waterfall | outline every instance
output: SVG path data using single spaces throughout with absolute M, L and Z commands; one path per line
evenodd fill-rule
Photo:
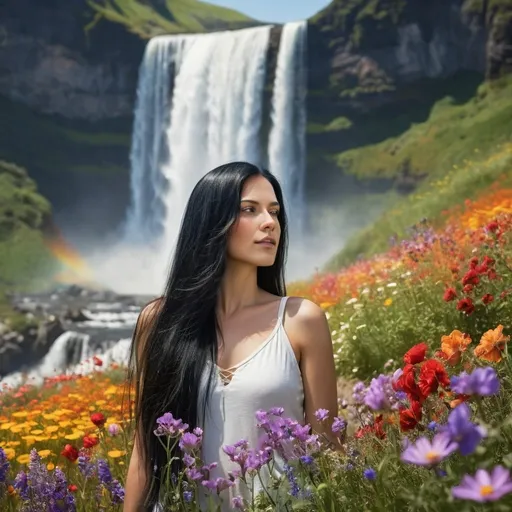
M 307 25 L 305 21 L 287 23 L 283 29 L 277 63 L 272 104 L 272 127 L 269 143 L 269 162 L 271 171 L 276 174 L 282 185 L 292 232 L 299 236 L 304 231 L 305 207 L 304 187 L 306 164 L 305 134 L 306 130 L 306 102 L 307 80 L 305 55 L 306 47 Z
M 307 22 L 294 22 L 283 26 L 272 97 L 266 93 L 268 58 L 272 25 L 233 31 L 193 35 L 157 36 L 148 42 L 140 68 L 131 151 L 131 204 L 126 217 L 122 239 L 118 247 L 107 257 L 104 252 L 96 257 L 106 283 L 117 290 L 158 293 L 175 244 L 185 206 L 193 188 L 201 177 L 216 166 L 235 160 L 244 160 L 270 169 L 281 181 L 290 211 L 292 234 L 302 232 L 305 205 L 304 196 L 306 115 L 305 109 L 306 83 L 305 51 Z M 130 272 L 130 281 L 126 281 L 126 271 Z
M 148 43 L 140 70 L 131 155 L 132 204 L 126 219 L 125 237 L 129 242 L 151 241 L 163 234 L 166 248 L 172 247 L 186 202 L 194 185 L 206 172 L 216 166 L 231 160 L 246 160 L 261 165 L 265 159 L 260 150 L 260 132 L 262 121 L 266 63 L 271 26 L 197 35 L 157 36 Z

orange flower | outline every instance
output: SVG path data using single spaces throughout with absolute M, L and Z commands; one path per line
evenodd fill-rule
M 453 330 L 450 335 L 444 335 L 441 339 L 441 351 L 437 355 L 441 358 L 446 360 L 449 365 L 453 366 L 459 363 L 461 358 L 462 353 L 472 341 L 470 336 L 458 330 Z
M 496 329 L 492 329 L 483 334 L 479 344 L 474 351 L 475 356 L 481 359 L 491 362 L 500 362 L 502 359 L 502 352 L 505 348 L 505 344 L 510 340 L 510 336 L 503 335 L 503 325 L 498 325 Z

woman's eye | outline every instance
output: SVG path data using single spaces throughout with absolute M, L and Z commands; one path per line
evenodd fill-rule
M 251 213 L 255 211 L 254 207 L 246 207 L 242 208 L 242 211 L 245 212 L 251 212 Z
M 270 212 L 272 216 L 273 215 L 278 216 L 280 212 L 278 211 L 280 210 L 274 210 Z

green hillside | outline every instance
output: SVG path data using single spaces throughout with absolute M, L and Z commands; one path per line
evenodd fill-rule
M 0 292 L 16 288 L 35 287 L 53 268 L 54 260 L 43 242 L 43 230 L 48 224 L 50 220 L 51 208 L 49 202 L 38 193 L 34 182 L 27 174 L 25 170 L 11 163 L 0 161 Z
M 481 86 L 476 97 L 461 105 L 455 105 L 448 99 L 441 101 L 433 107 L 430 117 L 426 122 L 413 126 L 398 137 L 376 144 L 348 151 L 338 157 L 347 172 L 352 172 L 363 178 L 382 176 L 392 177 L 406 167 L 410 173 L 424 173 L 425 179 L 414 193 L 399 200 L 374 223 L 351 238 L 344 247 L 327 265 L 328 270 L 336 270 L 362 256 L 370 256 L 387 250 L 392 236 L 399 240 L 409 235 L 412 226 L 426 220 L 433 225 L 443 222 L 443 211 L 474 197 L 500 177 L 504 178 L 503 184 L 512 184 L 512 77 L 505 77 L 499 81 L 489 82 Z
M 351 149 L 336 156 L 337 163 L 344 171 L 364 179 L 381 178 L 393 178 L 402 173 L 423 176 L 443 173 L 453 165 L 459 165 L 476 153 L 487 154 L 498 144 L 512 139 L 512 77 L 504 77 L 503 79 L 482 84 L 473 98 L 466 103 L 457 104 L 453 98 L 447 97 L 435 104 L 425 122 L 414 124 L 406 131 L 397 137 L 387 139 L 380 143 Z
M 101 0 L 89 2 L 97 14 L 95 20 L 89 28 L 102 18 L 125 25 L 128 30 L 144 38 L 148 38 L 163 34 L 188 33 L 198 33 L 218 30 L 240 28 L 257 24 L 254 20 L 236 11 L 197 0 Z

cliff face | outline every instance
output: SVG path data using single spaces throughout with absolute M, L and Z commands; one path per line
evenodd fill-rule
M 452 75 L 460 70 L 472 70 L 484 74 L 486 67 L 486 50 L 487 30 L 478 22 L 478 18 L 462 11 L 463 0 L 432 0 L 427 3 L 420 0 L 336 0 L 311 20 L 310 36 L 312 51 L 318 57 L 310 61 L 311 68 L 310 83 L 312 90 L 318 89 L 338 97 L 353 98 L 368 95 L 393 92 L 401 84 L 427 78 L 442 78 Z M 383 94 L 382 99 L 386 99 L 389 95 Z
M 129 197 L 127 174 L 129 170 L 128 156 L 138 72 L 146 42 L 144 38 L 159 33 L 200 31 L 258 24 L 236 14 L 193 0 L 188 3 L 157 0 L 96 0 L 96 4 L 109 7 L 95 11 L 86 0 L 4 0 L 0 5 L 0 157 L 27 167 L 44 195 L 52 202 L 57 219 L 68 217 L 73 224 L 87 225 L 94 234 L 99 226 L 109 229 L 121 222 Z M 341 173 L 334 156 L 346 150 L 376 143 L 404 132 L 414 123 L 424 121 L 434 103 L 449 94 L 460 102 L 472 96 L 481 81 L 512 71 L 512 0 L 336 0 L 310 20 L 308 34 L 309 89 L 308 102 L 309 139 L 308 143 L 310 191 L 324 192 L 328 175 L 339 185 L 331 190 L 348 194 L 363 187 L 386 188 L 391 182 L 361 183 Z M 273 29 L 268 68 L 270 85 L 276 57 L 280 28 Z M 318 180 L 317 169 L 322 169 L 324 179 Z M 108 212 L 110 222 L 102 222 Z
M 0 51 L 0 94 L 29 106 L 38 112 L 58 114 L 68 118 L 94 120 L 131 115 L 138 67 L 144 47 L 144 41 L 126 31 L 122 25 L 106 22 L 99 23 L 94 29 L 86 33 L 85 28 L 95 15 L 84 0 L 75 0 L 68 2 L 53 0 L 42 2 L 34 0 L 7 0 L 0 5 L 0 17 L 2 24 Z

